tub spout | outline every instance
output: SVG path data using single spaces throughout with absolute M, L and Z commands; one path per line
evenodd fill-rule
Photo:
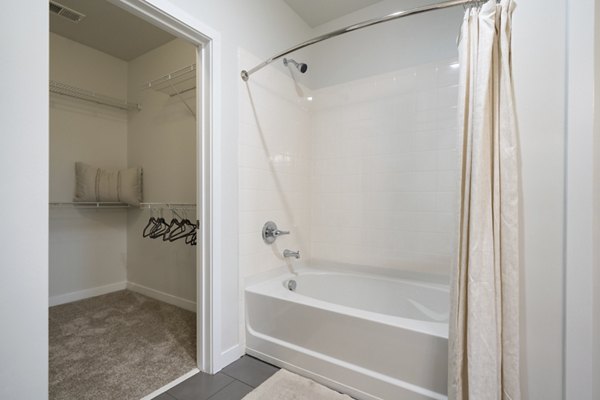
M 293 257 L 299 260 L 300 256 L 300 252 L 299 251 L 295 251 L 295 252 L 288 249 L 285 249 L 283 253 L 284 258 Z

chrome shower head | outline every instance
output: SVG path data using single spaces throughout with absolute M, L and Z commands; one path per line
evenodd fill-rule
M 302 73 L 306 73 L 308 68 L 307 64 L 303 63 L 299 63 L 292 59 L 283 58 L 283 62 L 284 66 L 288 66 L 288 64 L 292 64 Z

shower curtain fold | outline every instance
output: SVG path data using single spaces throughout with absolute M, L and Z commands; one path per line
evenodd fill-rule
M 452 274 L 451 313 L 449 339 L 449 371 L 448 394 L 450 400 L 520 400 L 519 363 L 519 153 L 511 67 L 511 19 L 516 3 L 512 0 L 491 0 L 481 6 L 467 9 L 463 23 L 459 47 L 460 75 L 458 102 L 461 157 L 460 216 L 457 262 Z

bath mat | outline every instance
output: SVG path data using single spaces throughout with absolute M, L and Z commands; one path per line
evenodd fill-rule
M 353 400 L 349 396 L 341 394 L 311 380 L 285 370 L 281 369 L 241 400 Z

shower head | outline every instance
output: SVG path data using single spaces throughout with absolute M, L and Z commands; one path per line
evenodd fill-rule
M 306 73 L 308 68 L 307 64 L 303 63 L 299 63 L 292 59 L 283 58 L 283 62 L 284 66 L 288 66 L 288 64 L 292 64 L 302 73 Z

